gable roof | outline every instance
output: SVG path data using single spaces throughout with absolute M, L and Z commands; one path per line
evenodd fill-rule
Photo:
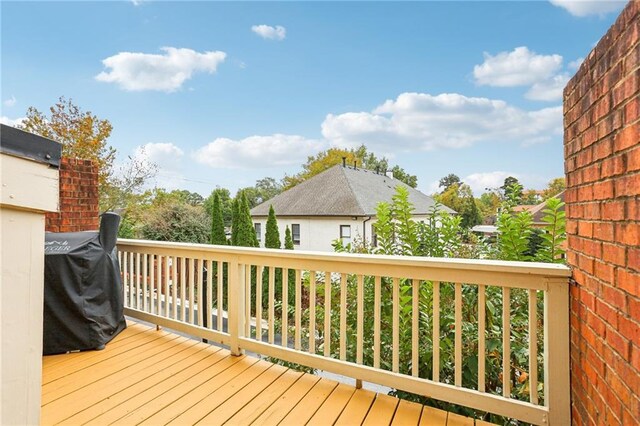
M 251 216 L 267 216 L 271 204 L 278 216 L 375 216 L 377 203 L 384 201 L 390 203 L 398 185 L 405 187 L 409 192 L 409 200 L 415 208 L 414 214 L 428 214 L 436 202 L 432 198 L 396 179 L 365 169 L 356 169 L 348 166 L 336 165 L 265 202 L 251 209 Z M 441 206 L 441 211 L 456 213 L 445 206 Z
M 546 201 L 545 201 L 529 209 L 529 211 L 532 215 L 533 223 L 538 224 L 542 224 L 544 223 L 542 219 L 545 215 L 544 211 L 546 208 Z M 565 199 L 565 190 L 552 197 L 557 198 L 564 203 Z M 564 207 L 561 209 L 564 210 Z

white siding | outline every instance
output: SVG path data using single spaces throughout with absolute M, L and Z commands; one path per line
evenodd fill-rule
M 0 325 L 1 347 L 0 399 L 1 405 L 0 424 L 7 425 L 11 424 L 24 425 L 39 424 L 41 395 L 43 324 L 44 240 L 45 221 L 44 211 L 56 211 L 58 200 L 58 170 L 39 163 L 3 154 L 0 157 L 2 192 L 0 207 L 1 246 L 0 253 L 0 309 L 2 321 Z

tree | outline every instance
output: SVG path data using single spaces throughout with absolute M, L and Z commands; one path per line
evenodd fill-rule
M 214 196 L 212 212 L 212 221 L 211 240 L 211 244 L 222 245 L 227 245 L 227 239 L 225 233 L 223 216 L 221 203 L 219 194 L 215 192 Z
M 460 185 L 461 184 L 461 180 L 460 179 L 457 175 L 453 174 L 448 174 L 448 175 L 444 177 L 439 180 L 439 187 L 444 189 L 441 191 L 444 192 L 448 190 L 452 185 L 456 184 Z
M 505 178 L 503 186 L 499 187 L 504 195 L 504 200 L 511 199 L 517 203 L 514 205 L 520 204 L 522 199 L 523 192 L 523 188 L 518 179 L 514 177 L 510 176 Z
M 281 183 L 277 182 L 274 178 L 270 177 L 266 177 L 257 181 L 256 180 L 255 188 L 259 197 L 258 204 L 265 202 L 269 200 L 279 194 L 283 191 L 283 187 Z
M 213 207 L 214 199 L 217 193 L 220 200 L 221 208 L 223 219 L 224 226 L 230 227 L 232 222 L 233 200 L 228 189 L 219 187 L 216 187 L 204 201 L 203 205 L 206 211 L 209 215 L 213 215 Z
M 210 230 L 209 219 L 202 208 L 183 203 L 168 203 L 160 206 L 148 212 L 146 216 L 141 230 L 142 236 L 146 239 L 163 241 L 202 243 L 208 243 L 210 236 Z
M 265 241 L 265 248 L 274 248 L 279 249 L 281 248 L 281 244 L 277 222 L 273 206 L 270 206 L 269 212 L 266 224 Z
M 564 177 L 560 177 L 551 180 L 548 184 L 547 188 L 544 191 L 543 189 L 542 198 L 544 202 L 550 198 L 555 196 L 561 192 L 566 188 L 566 182 Z
M 116 157 L 116 150 L 108 144 L 107 139 L 111 136 L 112 126 L 108 120 L 99 118 L 88 111 L 83 111 L 70 100 L 60 97 L 57 103 L 49 109 L 51 114 L 47 116 L 34 107 L 29 107 L 25 119 L 20 126 L 23 130 L 43 136 L 61 143 L 63 156 L 92 160 L 96 162 L 99 168 L 99 183 L 102 191 L 104 186 L 111 175 L 113 163 Z
M 232 207 L 232 214 L 231 237 L 231 245 L 235 246 L 238 245 L 238 238 L 240 226 L 240 204 L 239 197 L 233 198 Z
M 115 171 L 108 179 L 107 184 L 103 185 L 99 201 L 99 208 L 101 212 L 119 209 L 123 210 L 122 217 L 123 223 L 128 223 L 133 226 L 135 226 L 133 222 L 136 218 L 136 211 L 143 202 L 147 194 L 143 190 L 147 181 L 155 176 L 158 169 L 156 165 L 145 160 L 143 155 L 139 156 L 129 156 L 126 162 Z
M 485 221 L 486 221 L 490 218 L 495 216 L 500 205 L 501 201 L 500 197 L 495 191 L 492 191 L 481 194 L 479 201 L 479 207 L 482 215 Z
M 253 224 L 246 195 L 242 193 L 238 202 L 237 225 L 237 239 L 234 245 L 248 247 L 259 247 L 259 244 Z
M 529 190 L 525 190 L 522 196 L 521 203 L 525 205 L 535 205 L 539 204 L 541 200 L 537 190 L 531 189 L 527 189 Z
M 287 250 L 294 250 L 294 243 L 292 237 L 291 231 L 288 225 L 287 225 L 285 229 L 284 248 Z
M 466 194 L 463 199 L 463 208 L 461 214 L 461 226 L 468 229 L 473 227 L 482 223 L 483 219 L 481 214 L 479 210 L 475 199 L 472 194 Z
M 388 161 L 385 157 L 379 158 L 373 153 L 368 151 L 366 146 L 362 145 L 355 149 L 347 149 L 331 148 L 320 152 L 314 156 L 309 156 L 306 163 L 302 165 L 303 170 L 296 175 L 283 177 L 283 189 L 288 189 L 338 164 L 342 164 L 344 157 L 347 164 L 351 167 L 355 162 L 361 167 L 370 170 L 378 170 L 383 173 L 388 170 L 394 173 L 394 178 L 399 180 L 412 187 L 417 187 L 417 176 L 408 174 L 404 169 L 396 165 L 390 170 Z
M 478 224 L 482 223 L 482 217 L 480 213 L 471 189 L 468 185 L 461 183 L 452 183 L 440 194 L 436 194 L 435 199 L 444 205 L 456 211 L 461 218 L 461 225 L 465 228 L 470 228 Z
M 60 96 L 57 103 L 49 109 L 49 116 L 33 107 L 28 108 L 25 119 L 18 128 L 49 138 L 62 144 L 62 155 L 66 157 L 85 159 L 94 161 L 98 166 L 99 206 L 100 212 L 119 208 L 124 210 L 123 221 L 125 233 L 132 232 L 135 225 L 129 213 L 139 201 L 145 183 L 157 173 L 157 166 L 142 158 L 145 156 L 130 157 L 120 168 L 114 170 L 114 162 L 116 158 L 116 150 L 107 143 L 113 129 L 111 123 L 106 119 L 101 119 L 89 111 L 84 111 L 70 100 Z
M 199 206 L 204 204 L 204 198 L 200 194 L 186 190 L 174 190 L 170 193 L 179 198 L 186 203 L 195 206 Z

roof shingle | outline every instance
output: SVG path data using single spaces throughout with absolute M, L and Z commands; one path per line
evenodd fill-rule
M 251 209 L 251 216 L 268 216 L 269 205 L 273 205 L 275 212 L 278 216 L 375 216 L 377 203 L 385 201 L 390 203 L 398 185 L 405 187 L 409 190 L 409 200 L 415 208 L 414 214 L 427 214 L 436 203 L 432 198 L 396 179 L 365 169 L 357 169 L 347 166 L 336 165 L 265 202 Z M 445 206 L 441 206 L 441 210 L 451 213 L 456 213 Z

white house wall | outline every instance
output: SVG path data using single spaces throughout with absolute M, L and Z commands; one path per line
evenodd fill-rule
M 281 242 L 284 247 L 285 226 L 292 230 L 292 224 L 300 224 L 300 244 L 293 247 L 297 250 L 303 250 L 329 252 L 334 252 L 332 245 L 333 241 L 340 238 L 340 225 L 351 225 L 351 241 L 365 238 L 370 244 L 372 233 L 372 225 L 376 222 L 376 218 L 360 217 L 355 218 L 351 217 L 278 217 L 277 219 Z M 253 218 L 253 224 L 260 223 L 261 232 L 260 241 L 261 247 L 264 247 L 266 228 L 266 218 L 262 217 L 258 218 Z M 415 216 L 414 220 L 425 220 L 425 216 Z

